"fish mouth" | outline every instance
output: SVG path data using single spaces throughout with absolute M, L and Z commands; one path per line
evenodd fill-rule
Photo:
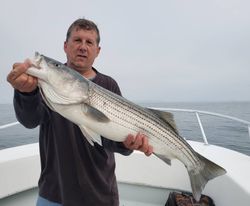
M 40 67 L 41 62 L 42 62 L 43 57 L 44 56 L 39 53 L 40 52 L 35 52 L 35 55 L 33 59 L 30 59 L 33 66 L 34 66 L 39 69 Z

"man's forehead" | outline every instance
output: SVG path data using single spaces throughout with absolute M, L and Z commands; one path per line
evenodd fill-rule
M 95 30 L 89 30 L 81 28 L 74 28 L 71 33 L 71 37 L 76 37 L 76 36 L 78 37 L 84 35 L 88 37 L 88 38 L 92 38 L 96 39 L 97 38 L 97 34 Z
M 94 32 L 97 36 L 97 32 L 93 29 L 88 29 L 79 27 L 75 27 L 72 31 L 72 32 L 76 32 L 83 31 L 87 33 L 93 33 L 94 35 Z

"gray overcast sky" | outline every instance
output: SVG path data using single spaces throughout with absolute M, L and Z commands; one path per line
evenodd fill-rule
M 6 77 L 14 62 L 21 61 L 34 55 L 35 50 L 62 62 L 66 61 L 63 49 L 63 45 L 67 28 L 76 18 L 83 17 L 89 18 L 97 23 L 101 32 L 101 52 L 94 65 L 99 71 L 112 76 L 117 80 L 125 97 L 133 101 L 139 102 L 208 101 L 250 101 L 250 1 L 246 0 L 130 0 L 123 1 L 111 0 L 73 0 L 69 1 L 55 0 L 44 0 L 40 1 L 30 0 L 0 0 L 0 23 L 1 27 L 0 38 L 1 43 L 0 56 L 0 103 L 12 103 L 13 88 L 6 82 Z

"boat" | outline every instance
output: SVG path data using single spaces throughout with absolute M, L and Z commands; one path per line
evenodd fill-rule
M 185 167 L 179 160 L 172 160 L 171 166 L 168 165 L 154 155 L 147 157 L 141 152 L 135 152 L 129 156 L 124 156 L 119 154 L 115 154 L 116 162 L 116 173 L 118 184 L 120 199 L 120 205 L 125 206 L 165 206 L 170 193 L 174 191 L 183 192 L 191 192 L 189 178 Z M 186 141 L 199 153 L 219 165 L 226 169 L 227 173 L 208 182 L 202 194 L 207 195 L 212 198 L 216 206 L 225 206 L 246 205 L 250 205 L 250 156 L 223 146 L 224 145 L 215 145 L 209 142 L 204 129 L 201 117 L 203 115 L 207 115 L 215 117 L 223 118 L 238 122 L 244 125 L 247 129 L 250 142 L 250 122 L 234 117 L 211 112 L 195 110 L 167 108 L 153 108 L 155 109 L 174 112 L 182 112 L 195 115 L 201 132 L 201 141 L 193 140 L 185 136 Z M 39 148 L 38 143 L 34 143 L 0 150 L 0 206 L 11 206 L 15 205 L 22 206 L 28 206 L 35 205 L 38 190 L 37 186 L 40 170 Z M 6 125 L 0 126 L 0 130 L 20 124 L 17 121 Z

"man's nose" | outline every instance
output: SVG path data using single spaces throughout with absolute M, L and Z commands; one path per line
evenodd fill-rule
M 84 50 L 83 51 L 87 50 L 87 46 L 86 42 L 83 41 L 80 45 L 80 50 Z

